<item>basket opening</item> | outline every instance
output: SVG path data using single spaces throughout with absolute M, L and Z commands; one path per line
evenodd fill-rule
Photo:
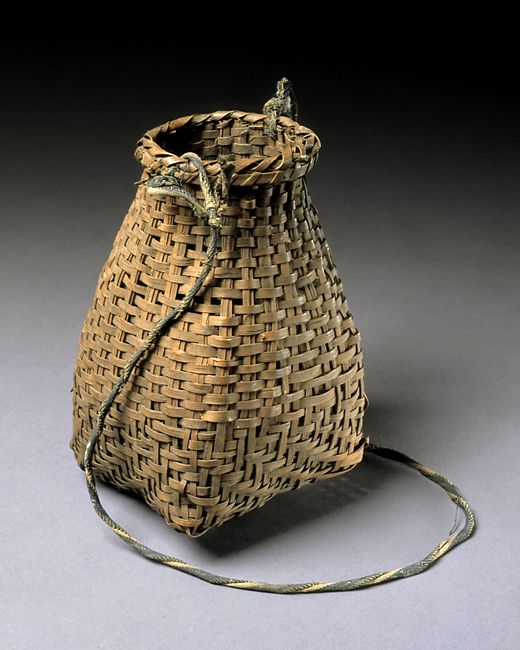
M 221 168 L 217 160 L 222 157 L 233 165 L 233 174 L 231 184 L 237 186 L 272 185 L 282 182 L 293 181 L 305 175 L 315 163 L 321 142 L 313 131 L 286 117 L 279 117 L 276 122 L 276 138 L 265 132 L 266 115 L 239 111 L 218 111 L 214 113 L 190 115 L 173 120 L 146 132 L 139 142 L 136 151 L 136 157 L 143 165 L 146 177 L 161 170 L 175 168 L 184 175 L 183 182 L 197 182 L 197 175 L 192 164 L 181 157 L 185 153 L 194 151 L 203 161 L 209 175 L 219 174 Z

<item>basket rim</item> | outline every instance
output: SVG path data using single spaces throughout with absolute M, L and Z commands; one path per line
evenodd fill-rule
M 235 162 L 231 185 L 250 185 L 271 184 L 294 180 L 303 176 L 313 167 L 322 144 L 317 135 L 310 129 L 287 117 L 282 116 L 277 119 L 277 126 L 284 136 L 283 141 L 273 140 L 273 155 L 259 155 L 241 159 Z M 159 142 L 166 136 L 189 126 L 199 126 L 207 122 L 217 122 L 225 120 L 235 120 L 246 124 L 257 124 L 267 119 L 266 114 L 231 110 L 221 110 L 208 113 L 199 113 L 180 117 L 148 130 L 138 142 L 135 157 L 143 165 L 145 178 L 172 167 L 182 175 L 185 182 L 198 184 L 196 169 L 193 164 L 180 156 L 165 149 Z M 209 176 L 219 174 L 220 166 L 217 159 L 205 159 L 203 163 Z

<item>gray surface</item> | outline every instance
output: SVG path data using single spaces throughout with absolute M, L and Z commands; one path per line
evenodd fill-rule
M 2 451 L 0 462 L 3 567 L 0 577 L 2 635 L 5 648 L 340 648 L 517 648 L 519 644 L 518 550 L 519 294 L 519 158 L 508 123 L 498 103 L 475 106 L 471 92 L 461 99 L 448 89 L 432 109 L 427 96 L 417 95 L 406 116 L 396 109 L 409 93 L 391 94 L 383 82 L 378 93 L 366 93 L 362 83 L 352 86 L 344 114 L 335 108 L 346 98 L 332 95 L 330 112 L 312 103 L 313 71 L 300 75 L 301 103 L 308 105 L 305 121 L 323 137 L 323 154 L 309 182 L 365 347 L 367 392 L 371 402 L 364 427 L 374 442 L 398 448 L 452 478 L 477 511 L 477 534 L 423 575 L 360 592 L 289 597 L 236 591 L 215 587 L 140 558 L 97 519 L 89 503 L 83 477 L 70 452 L 72 375 L 79 332 L 102 264 L 131 199 L 139 171 L 131 156 L 133 143 L 144 129 L 177 115 L 220 107 L 255 108 L 267 94 L 270 80 L 286 70 L 265 71 L 253 93 L 234 86 L 239 71 L 229 72 L 221 91 L 208 75 L 206 91 L 191 89 L 186 78 L 160 95 L 143 97 L 136 87 L 142 68 L 115 82 L 102 66 L 80 70 L 81 80 L 64 83 L 62 71 L 54 71 L 38 91 L 44 117 L 33 116 L 23 100 L 26 77 L 13 83 L 14 91 L 4 109 L 12 128 L 4 135 L 2 174 L 1 304 L 0 375 Z M 272 499 L 265 507 L 194 540 L 169 530 L 160 518 L 136 500 L 103 487 L 102 498 L 115 518 L 149 544 L 226 575 L 276 581 L 335 580 L 398 566 L 424 556 L 452 527 L 455 509 L 440 490 L 404 468 L 368 457 L 352 474 Z

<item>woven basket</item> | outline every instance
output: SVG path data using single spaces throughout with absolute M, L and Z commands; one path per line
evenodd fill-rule
M 146 132 L 135 152 L 144 169 L 135 196 L 100 275 L 94 297 L 82 329 L 73 384 L 73 436 L 70 444 L 80 467 L 85 468 L 88 442 L 102 417 L 91 462 L 92 477 L 140 496 L 176 530 L 194 537 L 261 506 L 277 494 L 352 470 L 361 460 L 367 443 L 361 428 L 367 403 L 361 344 L 326 237 L 308 191 L 306 176 L 317 160 L 320 143 L 316 134 L 296 121 L 295 102 L 287 80 L 281 80 L 276 95 L 260 114 L 226 110 L 180 118 Z M 166 324 L 132 366 L 132 358 L 159 321 Z M 203 284 L 190 296 L 190 289 L 206 268 Z M 177 317 L 165 323 L 173 309 Z

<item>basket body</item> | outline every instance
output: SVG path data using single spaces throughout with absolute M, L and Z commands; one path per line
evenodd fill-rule
M 116 400 L 97 448 L 94 464 L 96 475 L 105 482 L 139 495 L 174 528 L 193 537 L 260 506 L 275 495 L 352 469 L 363 456 L 362 422 L 366 403 L 361 345 L 329 247 L 307 189 L 306 174 L 315 163 L 320 145 L 314 133 L 289 119 L 280 117 L 276 137 L 264 134 L 264 115 L 222 110 L 216 113 L 184 117 L 147 132 L 139 144 L 137 156 L 144 165 L 143 179 L 178 161 L 178 154 L 190 150 L 200 155 L 209 174 L 215 174 L 218 155 L 233 162 L 235 168 L 223 221 L 216 264 L 187 313 L 167 331 Z M 181 301 L 200 272 L 210 228 L 180 197 L 152 195 L 140 184 L 102 271 L 82 329 L 73 381 L 73 432 L 70 445 L 81 467 L 87 441 L 96 423 L 97 411 L 129 359 L 155 323 Z M 193 167 L 178 163 L 179 178 L 192 194 L 201 196 Z

